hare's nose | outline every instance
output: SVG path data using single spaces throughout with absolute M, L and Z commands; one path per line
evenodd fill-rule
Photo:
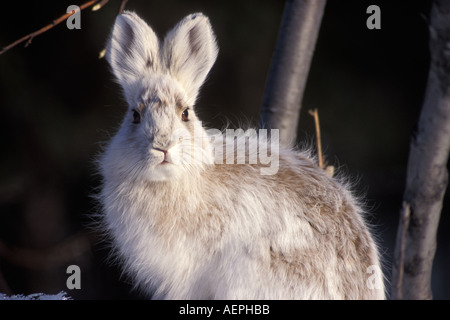
M 162 164 L 169 163 L 167 156 L 167 152 L 169 151 L 162 149 L 153 147 L 155 148 L 152 149 L 162 152 L 164 154 L 164 158 L 162 162 L 160 163 Z
M 164 156 L 168 155 L 167 154 L 167 150 L 162 149 L 158 148 L 156 148 L 154 147 L 153 149 L 164 153 Z

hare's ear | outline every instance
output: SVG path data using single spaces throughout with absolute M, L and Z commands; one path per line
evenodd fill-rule
M 154 71 L 158 68 L 158 57 L 159 45 L 157 36 L 149 26 L 140 18 L 135 13 L 126 11 L 117 17 L 114 26 L 112 30 L 107 48 L 106 57 L 111 67 L 114 74 L 124 91 L 126 98 L 130 102 L 135 94 L 136 84 L 145 72 Z
M 194 103 L 199 90 L 216 59 L 218 53 L 218 49 L 213 31 L 207 17 L 200 13 L 196 13 L 186 17 L 181 21 L 169 32 L 164 41 L 164 61 L 169 70 L 170 74 L 183 86 L 188 96 L 189 103 Z

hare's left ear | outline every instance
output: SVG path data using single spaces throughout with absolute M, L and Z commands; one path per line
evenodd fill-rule
M 186 17 L 181 21 L 169 32 L 164 41 L 164 61 L 170 73 L 184 88 L 191 104 L 195 102 L 199 89 L 205 80 L 217 57 L 218 49 L 213 31 L 208 18 L 201 13 L 196 13 Z

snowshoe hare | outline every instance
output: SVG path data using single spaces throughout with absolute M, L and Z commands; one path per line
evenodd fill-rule
M 118 82 L 121 86 L 129 108 L 118 131 L 106 147 L 98 163 L 103 180 L 99 197 L 102 207 L 102 226 L 111 239 L 126 273 L 130 275 L 137 287 L 155 299 L 384 299 L 384 287 L 377 248 L 365 223 L 361 208 L 343 183 L 327 176 L 307 153 L 279 147 L 274 132 L 269 140 L 267 136 L 253 134 L 250 130 L 231 137 L 223 131 L 204 129 L 196 115 L 194 106 L 199 90 L 216 59 L 218 51 L 213 31 L 207 17 L 200 13 L 190 15 L 181 20 L 161 42 L 151 28 L 133 12 L 125 12 L 117 17 L 108 44 L 107 59 Z

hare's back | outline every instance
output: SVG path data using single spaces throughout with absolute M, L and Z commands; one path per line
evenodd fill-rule
M 265 271 L 260 273 L 263 278 L 272 275 L 259 281 L 271 281 L 292 288 L 281 294 L 281 298 L 339 298 L 346 299 L 375 298 L 385 296 L 381 291 L 368 288 L 367 283 L 371 267 L 379 268 L 378 251 L 364 220 L 363 212 L 346 185 L 326 175 L 307 154 L 292 152 L 279 156 L 279 168 L 275 175 L 260 175 L 259 165 L 228 165 L 216 166 L 216 185 L 221 180 L 227 187 L 227 194 L 233 198 L 230 202 L 232 221 L 237 221 L 235 238 L 242 240 L 242 245 L 252 247 L 250 251 L 255 259 Z M 256 240 L 261 242 L 257 247 L 246 243 Z

